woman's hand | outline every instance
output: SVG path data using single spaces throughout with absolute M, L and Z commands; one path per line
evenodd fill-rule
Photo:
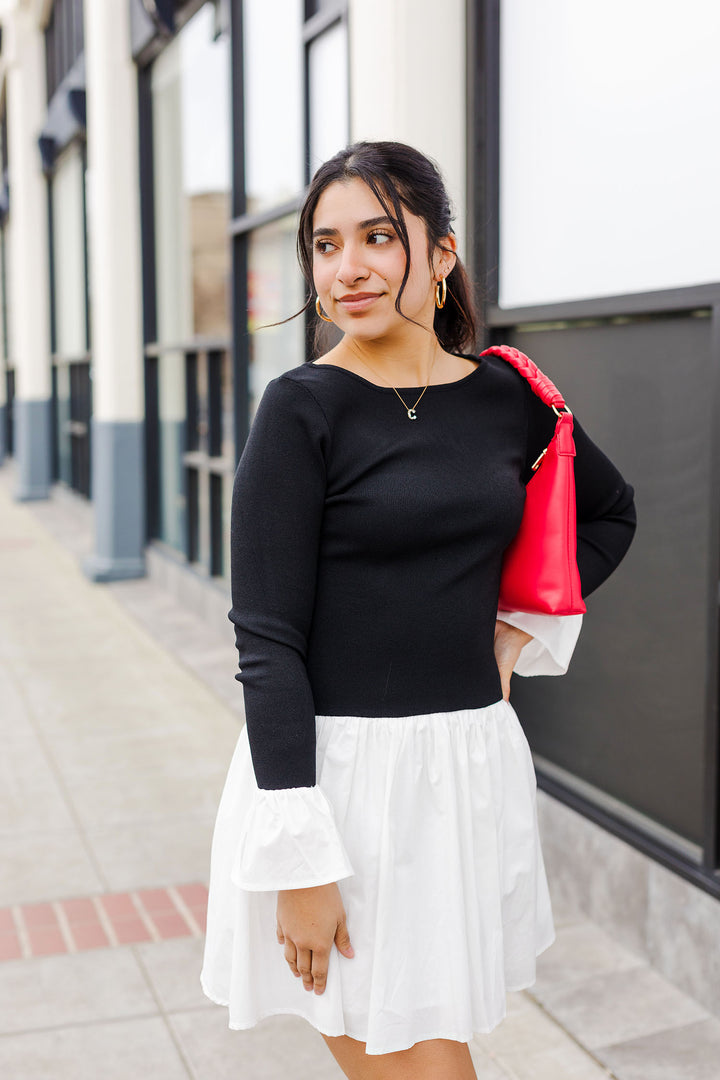
M 277 911 L 277 941 L 284 946 L 284 955 L 294 975 L 303 979 L 304 988 L 321 995 L 325 990 L 331 948 L 334 943 L 342 955 L 352 959 L 354 954 L 347 928 L 345 911 L 337 884 L 331 883 L 323 886 L 278 891 Z
M 531 635 L 501 620 L 496 620 L 494 642 L 494 652 L 501 679 L 503 699 L 508 702 L 510 694 L 510 682 L 513 671 L 523 646 L 533 639 Z

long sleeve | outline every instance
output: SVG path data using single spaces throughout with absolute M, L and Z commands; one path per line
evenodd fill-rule
M 240 837 L 231 872 L 232 882 L 247 891 L 307 888 L 340 880 L 353 874 L 352 866 L 336 826 L 330 802 L 318 786 L 272 790 L 260 789 L 255 790 L 251 808 Z
M 247 732 L 258 789 L 238 848 L 232 877 L 237 885 L 252 890 L 307 887 L 337 880 L 353 873 L 328 801 L 316 785 L 315 708 L 305 660 L 314 602 L 319 537 L 324 505 L 327 422 L 310 392 L 282 376 L 269 384 L 260 404 L 235 476 L 231 517 L 231 571 L 232 607 L 228 617 L 234 624 L 245 703 Z
M 269 384 L 261 401 L 235 476 L 231 516 L 231 574 L 232 608 L 228 616 L 234 625 L 241 672 L 236 677 L 243 683 L 249 741 L 258 786 L 267 789 L 315 785 L 315 708 L 305 662 L 314 601 L 319 537 L 324 504 L 325 480 L 324 452 L 328 437 L 327 426 L 317 403 L 306 389 L 281 376 Z
M 510 612 L 499 610 L 497 618 L 532 635 L 532 640 L 524 645 L 513 670 L 517 674 L 526 677 L 540 675 L 562 675 L 567 672 L 582 626 L 583 614 L 565 616 L 520 612 Z

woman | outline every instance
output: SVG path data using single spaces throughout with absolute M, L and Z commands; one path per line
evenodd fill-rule
M 435 165 L 412 148 L 396 143 L 358 143 L 335 155 L 315 175 L 301 213 L 297 250 L 320 317 L 335 324 L 343 336 L 331 351 L 274 379 L 265 391 L 236 474 L 232 514 L 232 607 L 247 717 L 228 776 L 215 827 L 203 986 L 209 998 L 230 1006 L 230 1027 L 248 1028 L 272 1013 L 297 1013 L 319 1029 L 347 1077 L 474 1078 L 467 1042 L 475 1032 L 491 1031 L 505 1015 L 505 993 L 534 983 L 536 957 L 555 937 L 537 827 L 534 772 L 527 741 L 509 701 L 510 674 L 561 673 L 567 666 L 582 619 L 497 612 L 501 556 L 519 527 L 530 466 L 553 436 L 555 417 L 504 360 L 472 355 L 475 338 L 470 289 L 457 253 L 447 195 Z M 628 548 L 634 529 L 633 491 L 576 422 L 579 571 L 585 596 L 611 573 Z

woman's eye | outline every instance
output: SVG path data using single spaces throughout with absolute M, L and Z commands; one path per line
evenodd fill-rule
M 377 245 L 382 245 L 394 239 L 391 233 L 379 231 L 374 231 L 368 234 L 368 242 Z
M 333 248 L 333 244 L 329 241 L 319 239 L 315 241 L 315 251 L 320 254 L 326 254 Z

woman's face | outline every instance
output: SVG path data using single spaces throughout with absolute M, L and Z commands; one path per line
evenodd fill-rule
M 342 332 L 357 338 L 376 339 L 413 326 L 408 318 L 431 330 L 433 324 L 435 296 L 434 285 L 439 276 L 447 276 L 455 257 L 435 249 L 435 274 L 429 264 L 427 235 L 424 220 L 404 211 L 410 246 L 410 274 L 400 301 L 404 318 L 394 308 L 406 268 L 406 256 L 400 240 L 383 207 L 369 187 L 359 179 L 329 184 L 319 198 L 313 218 L 313 279 L 323 309 Z

